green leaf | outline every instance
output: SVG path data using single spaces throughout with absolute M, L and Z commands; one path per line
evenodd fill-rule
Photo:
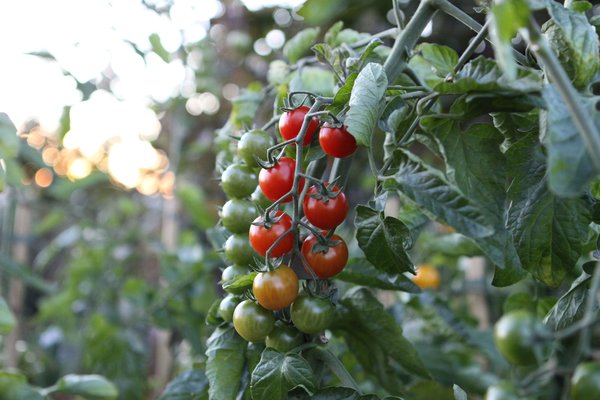
M 582 273 L 572 284 L 569 290 L 557 301 L 544 318 L 544 322 L 547 326 L 556 331 L 566 328 L 582 318 L 584 314 L 586 301 L 589 294 L 588 289 L 591 276 L 586 273 Z
M 4 254 L 0 253 L 0 269 L 14 277 L 20 279 L 28 285 L 48 294 L 52 293 L 56 290 L 55 286 L 36 275 L 24 266 L 18 263 L 11 258 Z
M 436 237 L 435 239 L 425 244 L 425 248 L 428 253 L 439 253 L 451 256 L 465 256 L 469 257 L 482 255 L 483 253 L 477 245 L 475 241 L 459 233 L 454 233 Z
M 513 57 L 513 52 L 511 40 L 514 38 L 520 28 L 527 26 L 531 12 L 525 0 L 500 0 L 495 2 L 491 9 L 490 17 L 492 22 L 490 32 L 495 51 L 496 58 L 509 79 L 515 79 L 517 67 Z
M 356 285 L 366 286 L 386 290 L 397 290 L 412 293 L 416 293 L 420 292 L 419 288 L 408 278 L 402 274 L 391 274 L 379 271 L 369 263 L 362 259 L 351 259 L 343 270 L 335 278 L 341 281 L 352 283 Z
M 569 271 L 573 269 L 581 253 L 583 244 L 587 242 L 588 226 L 591 221 L 591 206 L 584 198 L 564 199 L 558 198 L 548 189 L 546 179 L 545 157 L 537 137 L 534 133 L 526 136 L 512 146 L 507 152 L 509 163 L 508 174 L 513 177 L 508 193 L 510 204 L 507 214 L 507 226 L 512 233 L 523 267 L 534 275 L 539 280 L 553 287 L 558 286 Z
M 221 282 L 224 290 L 233 289 L 237 291 L 236 289 L 242 289 L 251 287 L 257 272 L 253 272 L 246 275 L 242 275 L 236 276 L 229 280 Z
M 382 372 L 386 370 L 391 373 L 389 365 L 392 360 L 398 363 L 406 370 L 420 377 L 429 378 L 429 374 L 413 346 L 403 335 L 401 327 L 397 324 L 393 316 L 387 312 L 370 291 L 364 288 L 356 288 L 347 293 L 340 301 L 338 312 L 340 316 L 336 322 L 335 327 L 342 329 L 349 348 L 357 357 L 365 369 L 373 371 L 379 367 Z M 385 375 L 380 375 L 378 379 L 385 379 Z
M 340 113 L 347 105 L 350 99 L 351 95 L 358 73 L 354 72 L 349 75 L 344 83 L 340 89 L 335 93 L 334 98 L 332 104 L 327 107 L 327 110 L 331 112 L 336 115 Z
M 581 88 L 585 87 L 600 68 L 599 40 L 594 28 L 588 21 L 586 15 L 567 9 L 558 2 L 549 2 L 548 10 L 552 18 L 544 26 L 544 32 L 550 45 L 558 56 L 559 60 L 576 87 Z
M 409 60 L 409 66 L 428 86 L 432 87 L 445 80 L 447 76 L 453 73 L 454 69 L 458 62 L 458 56 L 455 50 L 449 47 L 441 45 L 429 43 L 423 43 L 415 47 L 415 55 Z
M 213 398 L 223 400 L 235 400 L 238 393 L 245 360 L 245 353 L 247 342 L 237 334 L 232 326 L 218 327 L 213 333 L 208 340 L 206 354 L 207 358 L 206 369 L 206 373 L 209 383 L 209 398 Z
M 33 387 L 28 384 L 26 377 L 22 374 L 14 372 L 0 371 L 0 400 L 44 400 L 46 397 Z
M 287 399 L 289 391 L 295 388 L 302 388 L 310 394 L 314 393 L 316 389 L 315 377 L 309 363 L 298 354 L 291 353 L 283 354 L 271 348 L 266 348 L 262 354 L 261 360 L 252 373 L 251 382 L 251 391 L 253 400 Z
M 7 114 L 0 112 L 0 159 L 5 158 L 12 158 L 16 157 L 19 151 L 19 139 L 16 133 L 16 129 L 14 125 L 10 119 Z
M 287 41 L 283 49 L 283 53 L 291 63 L 295 63 L 304 55 L 308 52 L 320 33 L 320 29 L 317 27 L 315 28 L 307 28 L 297 33 L 294 37 Z
M 169 53 L 164 47 L 162 44 L 160 37 L 157 33 L 153 33 L 149 35 L 149 39 L 152 49 L 152 51 L 160 57 L 164 62 L 168 63 L 169 61 Z
M 4 298 L 0 296 L 0 334 L 7 334 L 15 328 L 16 322 L 15 318 Z
M 344 122 L 348 130 L 356 139 L 358 144 L 365 146 L 370 146 L 370 139 L 377 124 L 383 109 L 384 96 L 388 84 L 387 77 L 383 68 L 380 64 L 373 63 L 369 63 L 361 70 L 354 83 L 349 102 L 349 109 Z
M 343 0 L 331 0 L 327 1 L 315 0 L 306 0 L 298 12 L 298 14 L 305 18 L 306 22 L 307 23 L 315 25 L 321 25 L 334 18 L 345 10 L 347 6 Z
M 292 78 L 289 84 L 289 91 L 309 91 L 325 97 L 333 96 L 334 90 L 335 77 L 331 71 L 316 67 L 305 66 L 292 74 Z
M 465 65 L 454 77 L 452 81 L 446 82 L 446 81 L 436 84 L 433 89 L 441 93 L 448 94 L 470 93 L 477 92 L 496 92 L 500 94 L 507 95 L 519 93 L 537 93 L 541 91 L 542 87 L 542 79 L 538 72 L 534 70 L 522 68 L 518 68 L 513 79 L 506 76 L 495 61 L 482 56 L 479 56 Z
M 61 378 L 53 387 L 52 393 L 62 393 L 80 396 L 93 399 L 115 399 L 118 395 L 117 387 L 111 382 L 104 377 L 99 375 L 79 375 L 69 374 Z
M 531 293 L 525 292 L 518 292 L 516 293 L 512 293 L 504 302 L 502 309 L 503 313 L 508 313 L 512 311 L 521 310 L 526 310 L 535 313 L 535 301 Z
M 548 151 L 548 161 L 549 183 L 551 190 L 559 196 L 568 197 L 573 197 L 583 193 L 591 179 L 597 176 L 598 172 L 595 168 L 590 155 L 576 127 L 564 101 L 553 85 L 547 85 L 543 93 L 547 106 L 547 133 L 544 141 Z M 579 97 L 579 105 L 584 108 L 599 130 L 600 128 L 600 112 L 596 108 L 596 104 L 600 101 L 600 97 Z
M 208 400 L 208 381 L 205 374 L 200 369 L 191 369 L 180 374 L 168 384 L 158 400 Z
M 591 10 L 593 6 L 590 2 L 586 1 L 572 1 L 568 6 L 569 9 L 577 13 L 584 13 Z
M 459 232 L 473 238 L 489 236 L 494 233 L 493 229 L 482 213 L 467 200 L 458 189 L 446 181 L 440 172 L 407 155 L 399 155 L 400 163 L 393 179 L 389 179 L 383 183 L 386 190 L 398 190 L 401 196 L 415 203 L 421 210 L 425 211 L 436 220 L 451 226 Z
M 357 230 L 356 235 L 359 247 L 363 250 L 368 261 L 380 271 L 393 274 L 399 274 L 405 272 L 414 272 L 414 267 L 406 252 L 411 243 L 410 233 L 407 227 L 398 219 L 391 217 L 385 217 L 384 213 L 375 210 L 367 206 L 360 205 L 356 207 L 355 223 Z

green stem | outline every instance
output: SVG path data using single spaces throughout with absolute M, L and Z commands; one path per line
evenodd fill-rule
M 473 39 L 472 39 L 467 47 L 461 55 L 453 71 L 455 73 L 459 71 L 471 57 L 476 49 L 481 43 L 481 42 L 485 40 L 487 32 L 490 23 L 489 19 L 482 27 Z
M 349 387 L 359 392 L 361 392 L 357 383 L 344 366 L 332 352 L 328 350 L 321 348 L 317 347 L 309 351 L 315 353 L 316 353 L 316 357 L 322 360 L 340 380 L 343 386 Z
M 589 294 L 586 300 L 584 315 L 582 319 L 584 321 L 595 319 L 597 300 L 597 296 L 600 289 L 600 262 L 596 264 L 592 277 Z M 579 355 L 585 357 L 590 353 L 590 349 L 591 327 L 594 325 L 589 325 L 581 329 L 578 351 Z
M 532 18 L 527 29 L 522 32 L 524 37 L 531 49 L 543 66 L 551 82 L 555 84 L 558 91 L 563 99 L 577 129 L 596 168 L 600 170 L 600 135 L 593 122 L 593 118 L 582 108 L 578 94 L 556 56 L 541 33 L 540 29 L 536 22 Z

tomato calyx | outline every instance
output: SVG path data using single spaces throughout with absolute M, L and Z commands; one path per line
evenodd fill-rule
M 274 224 L 278 222 L 284 217 L 284 213 L 279 213 L 277 209 L 271 209 L 262 213 L 262 219 L 259 221 L 255 221 L 251 223 L 251 225 L 262 226 L 266 229 L 270 229 Z
M 308 196 L 315 199 L 320 200 L 326 203 L 331 199 L 335 199 L 343 192 L 342 188 L 337 185 L 336 182 L 338 178 L 337 177 L 334 181 L 330 182 L 322 182 L 318 181 L 314 186 L 316 190 L 316 192 L 307 193 L 307 197 Z

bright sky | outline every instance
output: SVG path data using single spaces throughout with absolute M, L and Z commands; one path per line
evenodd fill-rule
M 151 48 L 149 36 L 157 33 L 165 50 L 173 52 L 183 44 L 195 42 L 205 37 L 210 26 L 210 19 L 221 16 L 224 11 L 222 4 L 216 0 L 173 0 L 169 17 L 159 15 L 143 6 L 140 0 L 20 0 L 4 2 L 0 16 L 0 56 L 0 112 L 6 112 L 18 128 L 32 118 L 38 120 L 45 131 L 55 132 L 64 105 L 71 105 L 72 130 L 65 139 L 71 147 L 80 149 L 84 156 L 91 159 L 96 148 L 106 141 L 123 142 L 115 148 L 115 161 L 126 147 L 130 151 L 136 140 L 145 150 L 139 153 L 148 155 L 146 143 L 157 137 L 160 127 L 157 117 L 149 107 L 153 102 L 162 102 L 181 93 L 191 94 L 195 112 L 211 112 L 218 110 L 218 99 L 209 93 L 188 93 L 193 84 L 193 71 L 186 68 L 180 60 L 166 62 L 151 52 L 144 60 L 126 41 L 134 43 L 143 53 Z M 112 94 L 106 91 L 97 92 L 89 101 L 82 103 L 74 78 L 63 74 L 63 68 L 83 82 L 99 77 L 109 66 L 117 77 L 111 84 Z M 268 5 L 296 6 L 304 0 L 273 1 L 269 0 L 242 0 L 252 10 Z M 50 52 L 57 62 L 25 54 L 29 52 Z M 123 183 L 128 187 L 136 187 L 135 173 L 130 175 Z M 160 5 L 164 0 L 147 1 Z M 132 124 L 132 115 L 137 118 Z M 147 167 L 139 164 L 139 169 Z

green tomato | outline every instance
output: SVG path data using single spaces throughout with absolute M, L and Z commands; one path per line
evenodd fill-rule
M 254 258 L 259 256 L 254 250 L 250 244 L 248 234 L 234 234 L 227 239 L 224 245 L 224 252 L 225 256 L 231 263 L 239 265 L 255 265 Z
M 236 331 L 241 337 L 250 342 L 262 342 L 272 330 L 275 323 L 275 319 L 272 313 L 254 302 L 250 300 L 245 300 L 238 304 L 233 313 L 233 324 Z
M 571 396 L 572 400 L 583 400 L 600 399 L 600 362 L 585 362 L 578 365 L 575 370 L 571 380 Z
M 231 199 L 224 204 L 220 214 L 223 226 L 230 232 L 242 234 L 248 232 L 251 224 L 257 216 L 256 208 L 253 203 L 247 200 L 237 199 Z
M 496 324 L 494 330 L 494 337 L 496 345 L 499 351 L 510 363 L 523 366 L 537 364 L 537 359 L 535 351 L 536 345 L 536 335 L 543 330 L 543 326 L 535 316 L 527 311 L 523 310 L 517 310 L 505 314 Z
M 266 338 L 265 341 L 266 346 L 283 353 L 287 352 L 304 343 L 304 335 L 300 331 L 293 327 L 286 324 L 281 321 L 277 321 L 273 329 Z
M 268 199 L 264 194 L 260 188 L 260 186 L 257 186 L 253 193 L 251 194 L 250 199 L 257 207 L 259 207 L 264 210 L 265 209 L 272 204 L 271 200 Z
M 239 276 L 249 275 L 251 272 L 250 268 L 246 266 L 235 265 L 231 265 L 223 270 L 221 278 L 221 282 L 226 282 L 235 278 Z M 244 288 L 223 288 L 229 293 L 238 295 L 243 294 L 246 289 Z
M 245 198 L 251 195 L 257 187 L 258 181 L 256 173 L 250 168 L 241 164 L 236 163 L 228 166 L 223 172 L 221 176 L 221 186 L 226 195 L 230 198 Z
M 516 389 L 511 383 L 507 382 L 500 382 L 496 384 L 491 386 L 487 390 L 485 395 L 484 400 L 516 400 L 520 399 Z
M 229 322 L 233 321 L 233 314 L 236 307 L 240 302 L 242 300 L 238 297 L 230 294 L 221 300 L 218 311 L 219 315 L 222 317 L 224 321 Z
M 305 294 L 300 294 L 291 306 L 291 317 L 292 321 L 298 330 L 308 334 L 315 334 L 320 332 L 329 327 L 334 317 L 334 310 L 333 306 L 329 300 L 312 296 Z
M 237 151 L 240 158 L 250 167 L 258 167 L 259 165 L 254 158 L 258 158 L 266 161 L 268 148 L 273 145 L 273 139 L 269 133 L 258 129 L 253 129 L 243 134 L 238 143 Z

